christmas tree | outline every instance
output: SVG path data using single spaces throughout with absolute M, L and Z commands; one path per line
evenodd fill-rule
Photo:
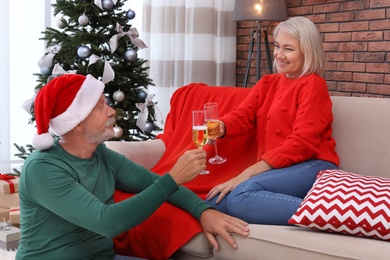
M 49 27 L 43 32 L 44 36 L 39 40 L 45 40 L 46 44 L 45 53 L 39 61 L 40 73 L 35 73 L 37 80 L 36 92 L 52 79 L 65 73 L 90 74 L 105 83 L 106 102 L 116 110 L 115 140 L 133 141 L 150 139 L 154 137 L 152 132 L 157 128 L 156 121 L 161 120 L 161 114 L 156 105 L 152 100 L 154 95 L 149 95 L 146 90 L 148 86 L 153 84 L 147 73 L 148 68 L 145 64 L 146 60 L 138 58 L 137 51 L 148 46 L 139 38 L 137 29 L 131 27 L 130 21 L 135 18 L 135 13 L 132 9 L 122 10 L 125 0 L 57 0 L 53 7 L 55 16 L 60 17 L 57 23 L 57 28 Z M 34 122 L 33 107 L 31 105 L 32 122 Z

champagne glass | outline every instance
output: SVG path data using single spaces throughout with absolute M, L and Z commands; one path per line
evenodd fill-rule
M 203 110 L 195 110 L 193 111 L 192 120 L 192 139 L 196 146 L 200 149 L 202 149 L 204 145 L 206 145 L 208 139 L 207 138 L 208 134 L 207 127 L 205 121 L 205 111 Z M 209 174 L 209 170 L 204 170 L 199 174 Z
M 215 102 L 209 102 L 211 103 L 207 103 L 204 105 L 205 115 L 205 119 L 208 130 L 208 142 L 214 146 L 215 151 L 215 155 L 214 157 L 209 159 L 210 164 L 220 164 L 224 163 L 227 159 L 224 157 L 219 156 L 218 151 L 216 140 L 220 132 L 220 123 L 218 115 L 217 103 Z

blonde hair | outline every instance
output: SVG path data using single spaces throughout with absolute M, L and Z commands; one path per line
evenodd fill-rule
M 326 61 L 324 49 L 320 33 L 314 23 L 310 19 L 303 17 L 292 17 L 287 20 L 278 24 L 274 31 L 274 38 L 276 38 L 279 31 L 282 30 L 291 37 L 299 41 L 301 50 L 304 55 L 304 67 L 303 65 L 301 76 L 309 74 L 314 73 L 321 75 L 324 73 Z

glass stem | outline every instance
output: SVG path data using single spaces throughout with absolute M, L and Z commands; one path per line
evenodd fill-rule
M 214 147 L 215 153 L 215 158 L 218 158 L 219 157 L 218 152 L 217 144 L 216 140 L 213 140 L 212 143 Z

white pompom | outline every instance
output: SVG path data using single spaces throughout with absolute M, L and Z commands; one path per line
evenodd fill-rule
M 51 148 L 54 143 L 54 140 L 51 134 L 47 133 L 45 133 L 40 135 L 36 134 L 35 134 L 32 140 L 32 145 L 35 149 L 40 150 L 46 150 Z

